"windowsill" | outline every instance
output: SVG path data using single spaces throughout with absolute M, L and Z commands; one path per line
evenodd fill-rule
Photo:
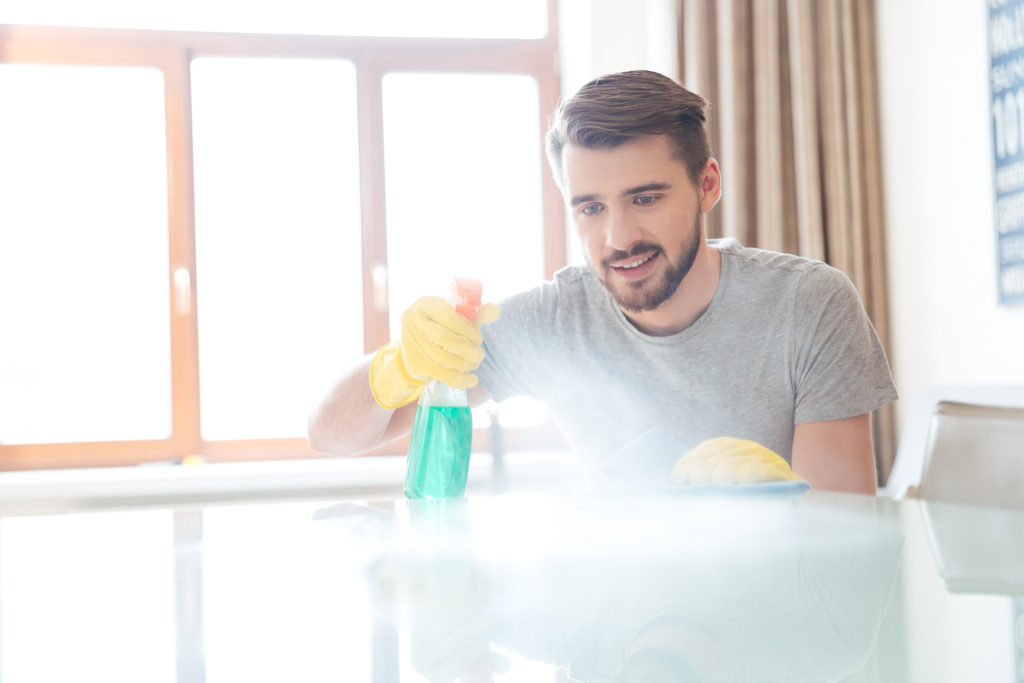
M 0 472 L 0 516 L 49 514 L 128 507 L 156 507 L 270 500 L 324 498 L 384 499 L 402 495 L 406 456 L 379 456 L 364 458 L 342 458 L 189 465 L 152 465 L 127 467 Z M 504 458 L 504 491 L 570 492 L 585 487 L 578 461 L 570 451 L 508 453 Z M 471 460 L 467 493 L 482 495 L 497 492 L 492 455 L 479 452 Z

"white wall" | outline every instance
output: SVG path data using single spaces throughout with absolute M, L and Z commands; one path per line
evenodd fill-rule
M 943 385 L 1024 385 L 1024 307 L 1010 308 L 997 305 L 996 240 L 993 219 L 993 167 L 988 85 L 987 4 L 984 0 L 885 0 L 876 3 L 879 78 L 892 334 L 891 354 L 896 383 L 903 399 L 897 407 L 902 419 L 911 395 L 921 388 Z
M 567 97 L 592 78 L 609 73 L 634 69 L 650 69 L 674 78 L 678 78 L 678 4 L 677 0 L 559 0 L 559 29 L 561 60 L 562 95 Z
M 649 69 L 678 79 L 678 0 L 559 0 L 559 40 L 562 99 L 568 98 L 592 78 L 609 73 L 637 69 Z M 570 265 L 585 263 L 570 217 L 566 215 L 567 260 Z

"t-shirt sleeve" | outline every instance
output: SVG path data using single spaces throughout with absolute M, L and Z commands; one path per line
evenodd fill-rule
M 794 424 L 847 418 L 869 412 L 898 398 L 886 358 L 880 342 L 851 281 L 837 269 L 822 264 L 805 270 L 799 283 L 795 300 L 795 364 L 794 369 L 795 405 Z
M 554 314 L 557 309 L 558 293 L 555 283 L 547 282 L 534 289 L 514 295 L 498 302 L 501 309 L 499 320 L 479 328 L 483 339 L 484 360 L 475 372 L 481 386 L 498 402 L 514 396 L 527 396 L 540 399 L 543 393 L 545 371 L 542 366 L 553 358 L 552 330 Z

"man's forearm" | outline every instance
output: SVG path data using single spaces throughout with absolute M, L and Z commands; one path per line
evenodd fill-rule
M 307 437 L 310 447 L 319 454 L 339 456 L 354 456 L 368 451 L 390 439 L 388 429 L 397 411 L 386 410 L 377 404 L 370 389 L 368 377 L 371 356 L 367 356 L 334 384 L 329 392 L 309 417 L 307 425 Z

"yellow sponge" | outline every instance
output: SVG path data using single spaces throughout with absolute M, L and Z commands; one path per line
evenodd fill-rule
M 703 441 L 677 461 L 672 470 L 672 480 L 677 483 L 693 485 L 733 485 L 753 484 L 771 481 L 804 481 L 792 471 L 788 463 L 780 456 L 769 449 L 753 441 L 724 437 Z

